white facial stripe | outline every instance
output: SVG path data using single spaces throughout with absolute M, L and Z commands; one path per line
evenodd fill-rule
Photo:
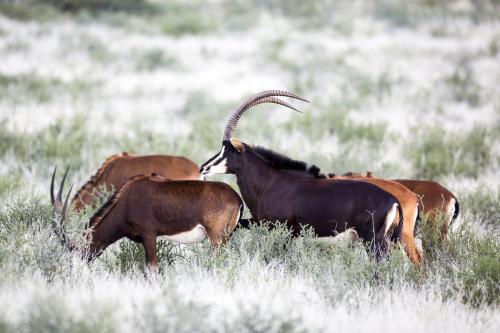
M 224 156 L 225 146 L 223 146 L 219 154 L 212 159 L 209 163 L 203 166 L 204 169 L 207 169 L 214 165 L 218 161 Z
M 211 166 L 207 172 L 206 170 L 208 169 L 204 169 L 203 174 L 203 175 L 208 176 L 218 174 L 223 174 L 227 173 L 226 157 L 225 159 L 221 160 L 218 164 L 214 165 Z
M 227 147 L 223 146 L 219 154 L 218 154 L 213 158 L 210 161 L 210 162 L 203 166 L 201 174 L 204 176 L 207 176 L 217 174 L 223 174 L 227 173 L 227 160 L 224 156 L 225 148 Z

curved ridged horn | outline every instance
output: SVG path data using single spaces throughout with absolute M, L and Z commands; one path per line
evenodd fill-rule
M 64 229 L 64 224 L 66 217 L 67 206 L 68 204 L 69 198 L 73 188 L 73 185 L 72 185 L 66 197 L 63 207 L 61 211 L 61 220 L 59 226 L 60 236 L 62 245 L 67 247 L 70 248 L 73 246 L 69 245 L 68 239 L 66 235 L 66 233 Z
M 281 105 L 289 108 L 300 113 L 302 113 L 303 112 L 296 108 L 292 105 L 278 98 L 274 97 L 266 97 L 258 100 L 249 105 L 248 108 L 249 109 L 260 104 L 268 103 L 272 103 Z
M 57 196 L 54 199 L 54 184 L 56 172 L 57 168 L 55 168 L 52 176 L 50 189 L 51 193 L 50 193 L 52 205 L 51 224 L 54 232 L 60 240 L 61 244 L 67 248 L 72 249 L 73 245 L 69 242 L 65 232 L 62 226 L 66 217 L 66 213 L 69 199 L 73 186 L 71 186 L 70 190 L 67 195 L 63 205 L 62 200 L 62 191 L 69 168 L 68 166 L 64 175 L 59 188 Z M 59 223 L 56 220 L 56 208 L 62 206 L 61 219 Z
M 50 191 L 51 204 L 54 206 L 55 202 L 54 189 L 54 182 L 57 169 L 57 165 L 54 169 L 51 180 Z
M 236 107 L 233 112 L 227 123 L 224 131 L 223 140 L 226 141 L 230 140 L 238 122 L 243 113 L 250 108 L 261 103 L 255 103 L 262 99 L 277 96 L 283 96 L 298 99 L 303 101 L 308 102 L 307 100 L 293 93 L 285 91 L 277 90 L 269 90 L 253 95 Z M 278 99 L 272 99 L 274 100 L 262 101 L 262 103 L 273 103 L 283 105 L 297 111 L 296 109 L 287 103 Z
M 60 184 L 60 187 L 57 195 L 57 199 L 61 205 L 62 201 L 62 195 L 65 181 L 69 170 L 69 165 L 66 169 Z

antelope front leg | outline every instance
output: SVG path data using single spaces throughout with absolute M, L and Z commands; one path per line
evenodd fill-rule
M 142 242 L 145 250 L 146 260 L 148 266 L 151 270 L 156 272 L 157 270 L 157 263 L 156 242 L 156 235 L 148 235 L 142 237 Z

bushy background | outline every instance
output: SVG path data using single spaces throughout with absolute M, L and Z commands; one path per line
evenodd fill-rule
M 498 331 L 500 327 L 500 180 L 500 13 L 498 1 L 220 1 L 47 0 L 39 1 L 0 1 L 0 332 L 104 331 L 246 331 L 250 332 L 385 331 Z M 115 244 L 91 266 L 63 250 L 49 228 L 48 184 L 53 167 L 71 165 L 71 183 L 83 183 L 108 155 L 123 151 L 185 155 L 200 164 L 220 149 L 222 130 L 231 108 L 249 95 L 267 89 L 291 89 L 312 101 L 308 104 L 293 102 L 305 112 L 302 116 L 275 106 L 259 106 L 240 121 L 238 136 L 246 142 L 263 145 L 299 159 L 317 163 L 325 172 L 372 171 L 381 176 L 435 178 L 454 191 L 462 203 L 462 218 L 443 243 L 432 228 L 422 228 L 426 260 L 421 270 L 410 264 L 400 248 L 395 248 L 389 260 L 377 266 L 359 243 L 351 248 L 336 248 L 315 243 L 308 229 L 302 238 L 292 239 L 284 226 L 270 232 L 262 226 L 235 232 L 227 247 L 213 254 L 207 242 L 187 247 L 160 242 L 161 273 L 144 276 L 142 249 L 126 240 Z M 82 215 L 70 214 L 69 231 L 77 238 L 92 211 Z M 234 176 L 221 176 L 213 178 L 235 185 Z

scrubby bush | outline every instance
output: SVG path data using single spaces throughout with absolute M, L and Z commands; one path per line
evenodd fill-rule
M 461 198 L 461 204 L 468 214 L 472 215 L 473 218 L 477 219 L 485 226 L 492 229 L 497 232 L 500 232 L 500 208 L 499 204 L 500 200 L 500 188 L 482 187 L 480 186 L 475 190 L 464 194 Z
M 28 102 L 34 102 L 42 104 L 51 102 L 55 97 L 59 97 L 63 95 L 74 97 L 83 95 L 92 90 L 96 83 L 91 81 L 79 80 L 65 82 L 57 78 L 40 76 L 34 73 L 30 73 L 15 75 L 5 75 L 0 72 L 0 96 L 4 101 L 16 105 Z
M 492 133 L 483 128 L 474 128 L 465 133 L 450 133 L 439 127 L 431 127 L 416 130 L 422 134 L 414 135 L 406 150 L 406 155 L 413 161 L 416 171 L 416 177 L 421 178 L 436 178 L 448 174 L 452 174 L 472 177 L 476 177 L 485 169 L 493 163 L 491 148 Z
M 351 4 L 337 1 L 312 2 L 296 1 L 106 1 L 88 0 L 0 1 L 0 51 L 3 57 L 0 78 L 0 332 L 59 331 L 195 331 L 200 332 L 239 331 L 293 332 L 352 331 L 494 331 L 499 324 L 499 189 L 495 188 L 500 164 L 497 90 L 498 6 L 490 1 L 461 2 L 423 1 L 412 3 L 389 0 Z M 453 188 L 460 200 L 462 218 L 444 240 L 440 236 L 440 222 L 430 225 L 423 220 L 420 234 L 424 248 L 423 266 L 412 265 L 400 244 L 394 244 L 387 259 L 377 263 L 362 241 L 343 247 L 318 242 L 311 229 L 303 229 L 301 237 L 293 237 L 284 223 L 269 229 L 266 223 L 235 231 L 226 246 L 213 250 L 209 241 L 184 246 L 158 240 L 159 273 L 146 272 L 143 246 L 123 238 L 89 264 L 77 253 L 66 250 L 52 231 L 48 188 L 53 167 L 71 166 L 68 183 L 83 183 L 109 155 L 124 151 L 141 154 L 159 153 L 185 155 L 200 164 L 219 150 L 222 131 L 231 109 L 250 93 L 273 88 L 291 90 L 312 100 L 310 104 L 293 101 L 305 114 L 267 112 L 268 104 L 242 118 L 237 133 L 246 143 L 260 144 L 334 172 L 371 170 L 387 177 L 438 177 Z M 70 210 L 65 226 L 70 239 L 80 242 L 94 207 L 77 214 Z M 237 189 L 233 175 L 212 178 L 223 179 Z M 96 204 L 100 206 L 111 193 L 106 193 Z
M 56 165 L 58 160 L 64 160 L 65 164 L 70 165 L 79 166 L 83 164 L 81 148 L 88 143 L 100 144 L 96 141 L 88 141 L 89 135 L 86 128 L 86 123 L 83 117 L 74 117 L 72 118 L 61 118 L 47 128 L 33 133 L 24 133 L 14 130 L 7 129 L 5 123 L 1 124 L 2 130 L 0 133 L 1 138 L 0 147 L 0 156 L 4 157 L 8 153 L 13 154 L 20 163 L 31 165 L 36 163 L 49 166 Z
M 92 12 L 94 13 L 102 11 L 120 11 L 136 13 L 153 12 L 155 8 L 151 2 L 143 0 L 42 0 L 40 2 L 52 6 L 60 11 L 74 13 L 84 11 Z
M 297 118 L 292 119 L 287 125 L 290 129 L 295 128 L 300 128 L 303 133 L 314 140 L 324 137 L 335 135 L 342 144 L 348 145 L 349 148 L 356 145 L 360 145 L 360 143 L 367 143 L 375 147 L 383 142 L 386 134 L 386 124 L 382 123 L 366 124 L 357 123 L 349 119 L 347 111 L 331 106 L 325 108 L 323 112 L 314 113 L 308 112 Z

